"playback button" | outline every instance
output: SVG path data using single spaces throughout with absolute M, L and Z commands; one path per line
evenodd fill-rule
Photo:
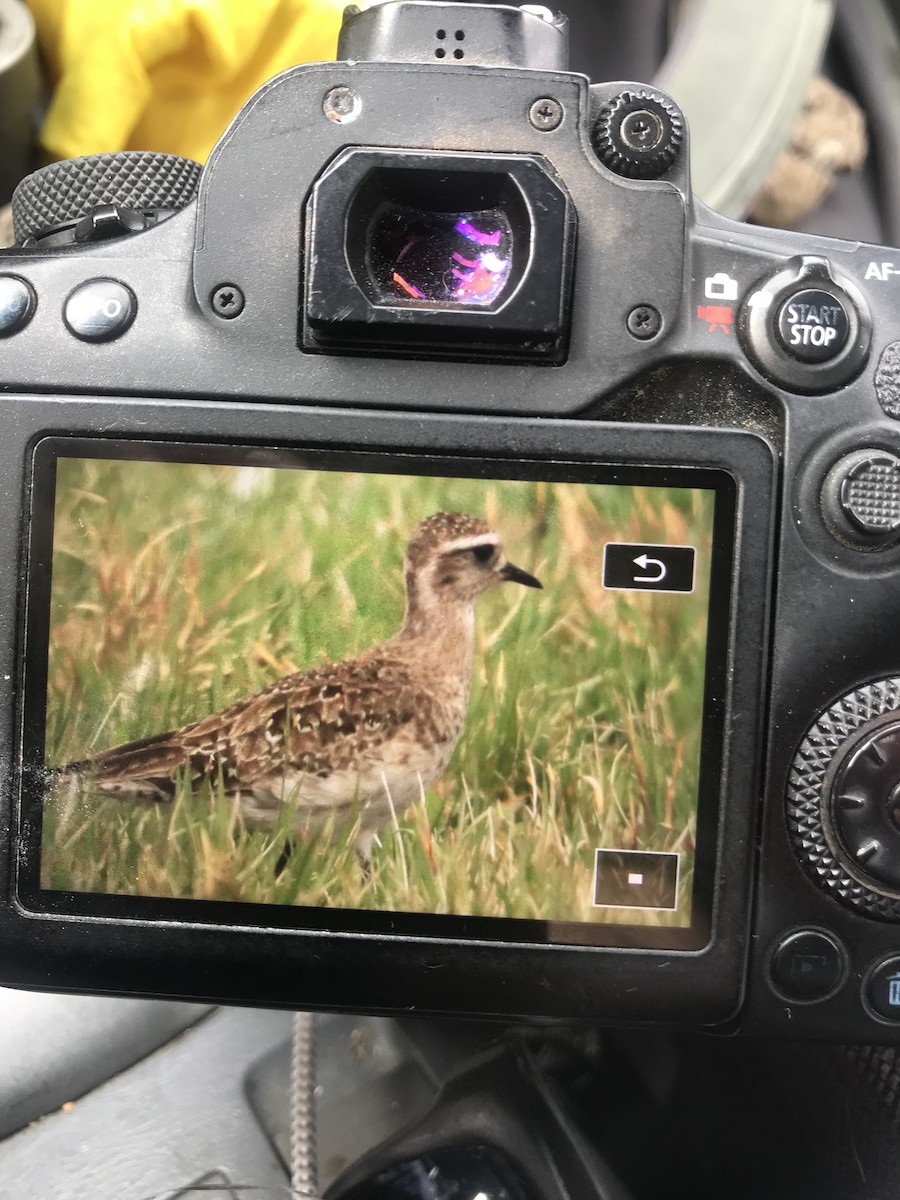
M 603 562 L 603 587 L 614 590 L 639 590 L 669 593 L 691 593 L 694 587 L 696 553 L 694 547 L 650 544 L 608 543 L 604 545 Z
M 845 978 L 847 963 L 845 952 L 835 937 L 823 931 L 814 929 L 800 929 L 784 936 L 774 950 L 770 964 L 771 981 L 776 991 L 789 1000 L 809 1003 L 826 999 L 833 995 Z

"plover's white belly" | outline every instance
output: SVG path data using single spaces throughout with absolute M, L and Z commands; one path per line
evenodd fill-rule
M 313 774 L 292 768 L 241 790 L 235 798 L 244 819 L 251 827 L 271 828 L 277 824 L 281 812 L 286 806 L 294 812 L 293 831 L 298 836 L 321 832 L 330 825 L 336 830 L 359 819 L 362 833 L 377 831 L 422 797 L 426 788 L 445 771 L 457 740 L 424 747 L 407 738 L 396 738 L 381 746 L 377 755 L 365 756 L 355 768 L 333 770 L 327 775 Z

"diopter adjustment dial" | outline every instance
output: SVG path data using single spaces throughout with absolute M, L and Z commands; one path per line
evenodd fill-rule
M 596 152 L 601 162 L 614 173 L 629 178 L 650 179 L 660 177 L 670 169 L 678 157 L 684 138 L 684 120 L 679 110 L 666 96 L 648 89 L 635 89 L 621 92 L 604 103 L 594 124 L 593 139 Z

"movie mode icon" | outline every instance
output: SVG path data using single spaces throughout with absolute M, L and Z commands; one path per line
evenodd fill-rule
M 696 551 L 694 547 L 621 543 L 605 543 L 603 557 L 603 587 L 613 590 L 646 590 L 673 593 L 691 593 L 694 588 Z

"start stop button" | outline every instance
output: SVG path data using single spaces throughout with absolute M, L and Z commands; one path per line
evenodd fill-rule
M 867 360 L 871 343 L 871 320 L 865 298 L 854 281 L 833 268 L 828 260 L 821 256 L 805 255 L 788 259 L 780 271 L 762 277 L 746 291 L 735 323 L 742 347 L 758 370 L 775 384 L 800 394 L 823 395 L 834 392 L 859 374 Z
M 788 297 L 782 304 L 777 314 L 775 328 L 781 347 L 795 360 L 805 363 L 820 363 L 829 361 L 840 354 L 847 342 L 850 330 L 850 323 L 846 307 L 836 295 L 821 289 L 804 289 Z

